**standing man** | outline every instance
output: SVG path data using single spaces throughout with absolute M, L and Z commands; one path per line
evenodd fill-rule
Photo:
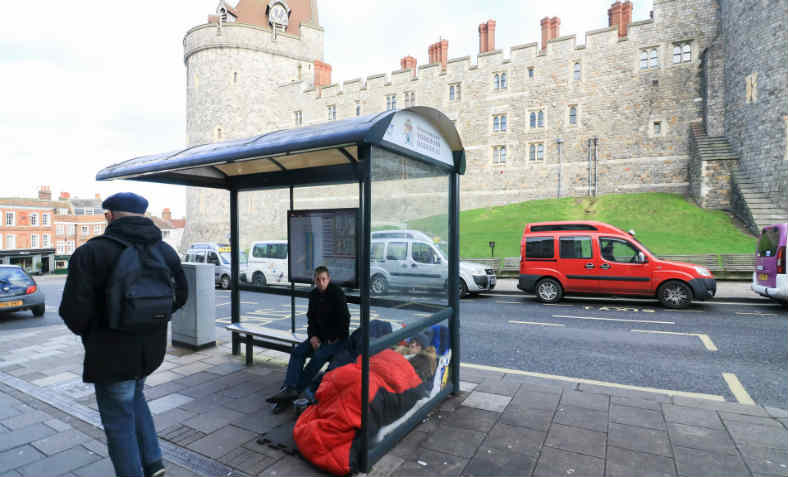
M 307 315 L 308 321 L 308 339 L 298 345 L 291 355 L 283 388 L 280 392 L 268 398 L 268 402 L 276 403 L 272 413 L 277 414 L 287 409 L 295 398 L 307 388 L 324 364 L 332 359 L 335 354 L 345 346 L 349 333 L 350 315 L 344 293 L 340 287 L 330 282 L 330 274 L 326 266 L 318 266 L 314 273 L 315 288 L 310 292 Z M 304 368 L 306 358 L 311 356 L 309 364 Z
M 70 330 L 81 337 L 85 350 L 83 382 L 94 383 L 97 405 L 106 434 L 109 453 L 117 475 L 126 477 L 163 476 L 165 471 L 160 448 L 152 417 L 143 393 L 145 378 L 157 369 L 163 360 L 166 349 L 168 312 L 154 316 L 160 319 L 143 331 L 123 331 L 111 325 L 107 308 L 123 307 L 118 303 L 108 303 L 105 299 L 114 283 L 113 271 L 122 253 L 127 247 L 134 247 L 141 255 L 148 253 L 162 262 L 163 277 L 169 271 L 173 313 L 186 302 L 188 291 L 185 276 L 177 253 L 163 241 L 161 232 L 145 214 L 148 204 L 147 200 L 133 193 L 117 193 L 107 198 L 102 204 L 108 224 L 104 234 L 89 241 L 77 249 L 71 257 L 59 313 Z M 170 300 L 165 298 L 164 303 L 167 308 Z

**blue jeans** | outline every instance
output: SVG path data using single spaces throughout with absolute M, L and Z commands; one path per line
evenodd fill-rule
M 308 339 L 298 345 L 292 353 L 289 362 L 285 382 L 285 386 L 295 389 L 300 392 L 307 388 L 324 364 L 332 359 L 335 354 L 345 346 L 345 340 L 339 340 L 333 344 L 323 343 L 315 351 Z M 312 357 L 309 362 L 304 368 L 304 363 L 308 357 Z
M 152 417 L 143 392 L 145 378 L 111 383 L 95 383 L 96 400 L 107 439 L 108 451 L 117 475 L 125 477 L 143 477 L 146 468 L 162 459 L 162 456 Z

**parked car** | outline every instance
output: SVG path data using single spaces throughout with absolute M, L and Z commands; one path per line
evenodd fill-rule
M 788 223 L 782 223 L 763 228 L 758 240 L 756 251 L 755 269 L 753 275 L 752 290 L 761 295 L 770 298 L 788 305 L 788 280 L 786 273 L 786 237 L 788 233 Z
M 215 284 L 224 289 L 229 289 L 231 285 L 231 250 L 230 246 L 226 244 L 210 243 L 195 243 L 187 250 L 184 263 L 211 263 L 215 265 Z M 247 264 L 246 254 L 242 250 L 240 258 L 240 274 L 239 279 L 244 282 Z
M 445 252 L 424 232 L 413 230 L 386 230 L 372 232 L 371 239 L 370 290 L 372 294 L 379 295 L 385 294 L 392 288 L 412 288 L 445 289 L 448 284 L 448 263 Z M 496 284 L 495 271 L 476 263 L 460 261 L 459 268 L 458 293 L 460 297 L 493 289 Z
M 26 310 L 31 310 L 34 316 L 39 317 L 45 315 L 45 297 L 32 277 L 20 267 L 16 265 L 0 265 L 0 311 L 7 312 Z
M 288 242 L 285 240 L 271 240 L 269 241 L 256 241 L 251 244 L 248 254 L 248 266 L 247 273 L 251 280 L 252 284 L 259 286 L 265 286 L 269 283 L 280 282 L 286 282 L 289 280 L 288 269 Z
M 576 222 L 548 222 L 527 224 L 522 235 L 520 273 L 518 288 L 529 293 L 535 293 L 540 301 L 547 303 L 557 303 L 566 293 L 657 297 L 664 307 L 681 308 L 688 306 L 692 301 L 712 298 L 716 292 L 716 281 L 707 268 L 689 263 L 673 262 L 659 259 L 634 237 L 634 232 L 627 233 L 613 226 L 601 222 L 580 221 Z

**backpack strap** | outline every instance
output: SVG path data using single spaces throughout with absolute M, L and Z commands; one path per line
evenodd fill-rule
M 132 246 L 132 244 L 126 241 L 114 236 L 106 234 L 102 234 L 102 235 L 97 236 L 90 239 L 89 241 L 100 239 L 107 239 L 120 244 L 125 248 L 128 248 Z

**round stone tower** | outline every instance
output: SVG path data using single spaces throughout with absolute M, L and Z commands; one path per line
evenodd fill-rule
M 323 32 L 318 21 L 317 0 L 239 0 L 235 8 L 220 0 L 215 14 L 208 17 L 208 23 L 193 28 L 186 33 L 184 40 L 184 60 L 186 67 L 187 91 L 186 121 L 188 146 L 253 136 L 278 129 L 284 115 L 290 110 L 275 90 L 284 83 L 302 82 L 304 89 L 312 87 L 314 62 L 323 60 Z M 196 241 L 225 241 L 229 228 L 229 195 L 226 191 L 195 188 L 187 188 L 187 223 L 182 244 L 184 248 Z

